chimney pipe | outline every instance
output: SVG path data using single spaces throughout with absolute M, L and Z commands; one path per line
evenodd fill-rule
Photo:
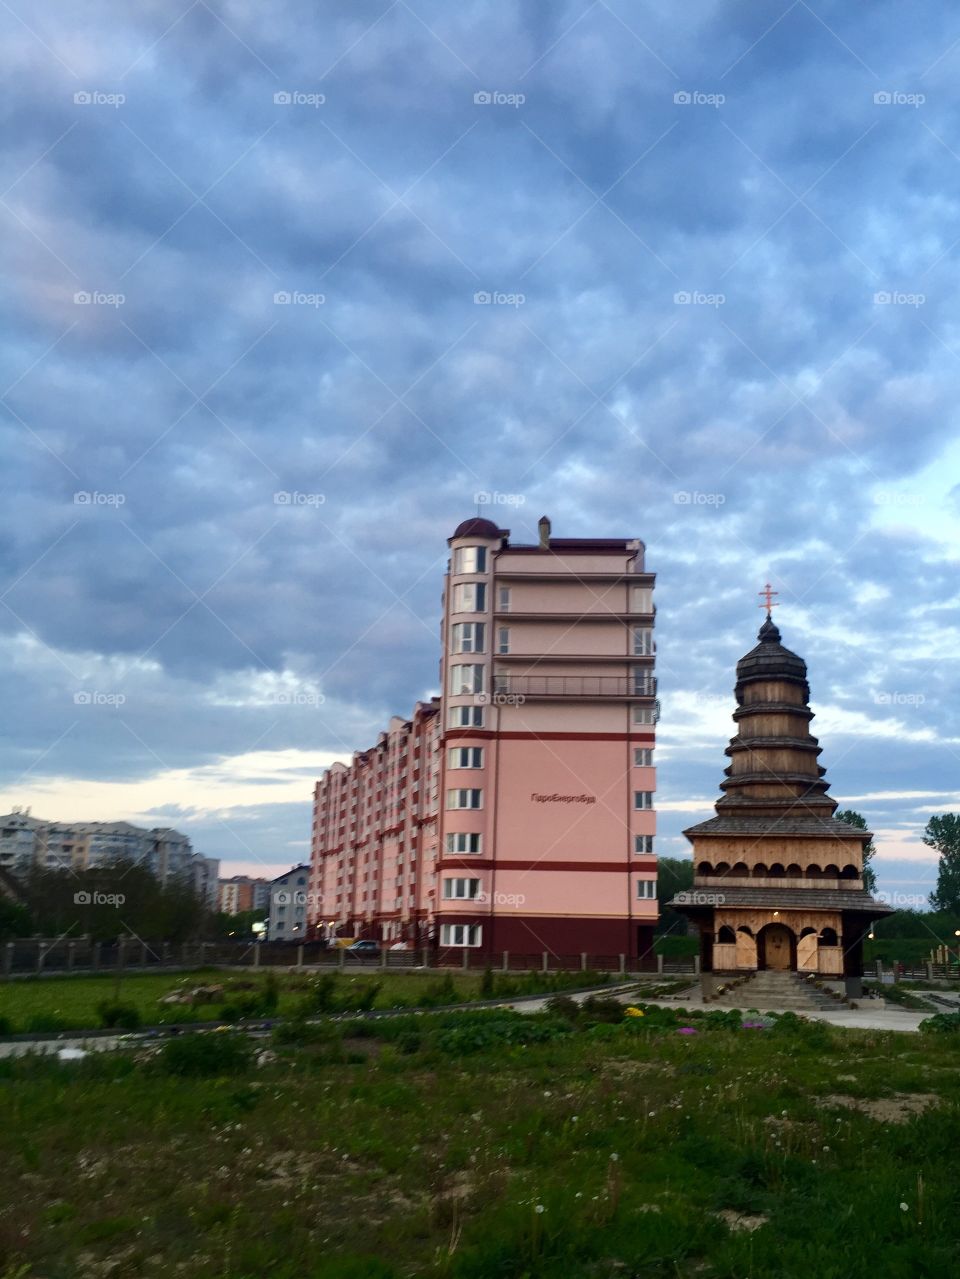
M 540 519 L 538 523 L 539 535 L 539 545 L 541 549 L 549 549 L 550 543 L 551 527 L 551 523 L 548 517 L 544 515 Z

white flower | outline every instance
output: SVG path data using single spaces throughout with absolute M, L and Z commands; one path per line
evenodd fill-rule
M 619 1157 L 618 1153 L 613 1152 L 610 1156 L 610 1160 L 615 1162 L 618 1161 Z
M 535 1211 L 537 1214 L 541 1214 L 545 1211 L 545 1207 L 541 1204 L 537 1204 L 535 1207 Z
M 909 1207 L 907 1203 L 901 1201 L 900 1206 L 901 1211 L 905 1212 L 909 1211 Z

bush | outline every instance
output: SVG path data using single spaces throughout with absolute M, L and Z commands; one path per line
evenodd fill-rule
M 342 1005 L 344 1011 L 368 1011 L 372 1010 L 377 997 L 382 987 L 382 982 L 373 982 L 355 995 L 349 995 L 343 1000 Z
M 452 977 L 450 973 L 445 973 L 442 979 L 431 983 L 424 989 L 416 1006 L 425 1008 L 440 1007 L 460 1002 L 460 997 Z
M 337 1007 L 336 990 L 338 979 L 337 975 L 332 973 L 326 973 L 318 976 L 312 981 L 310 989 L 300 1002 L 298 1006 L 298 1015 L 303 1016 L 320 1015 L 335 1011 Z
M 484 971 L 480 986 L 480 999 L 491 999 L 495 997 L 495 980 L 493 970 L 488 966 Z
M 132 1031 L 138 1029 L 142 1023 L 141 1015 L 136 1006 L 113 999 L 108 999 L 97 1002 L 96 1011 L 100 1020 L 101 1028 L 118 1028 Z
M 609 1023 L 616 1023 L 622 1021 L 625 1016 L 625 1007 L 617 1000 L 609 996 L 599 996 L 593 995 L 584 1000 L 580 1006 L 583 1017 L 592 1023 L 602 1022 Z
M 187 1033 L 172 1039 L 162 1047 L 159 1056 L 160 1068 L 167 1074 L 196 1077 L 226 1075 L 242 1073 L 250 1067 L 253 1054 L 252 1046 L 246 1036 L 232 1032 L 211 1032 L 207 1033 Z
M 580 1007 L 574 999 L 567 995 L 555 994 L 546 1001 L 546 1010 L 549 1014 L 563 1019 L 570 1022 L 578 1022 L 581 1012 Z
M 27 1033 L 55 1033 L 69 1029 L 66 1021 L 62 1018 L 49 1014 L 35 1014 L 28 1019 L 24 1028 Z
M 960 1012 L 953 1013 L 939 1013 L 922 1021 L 918 1027 L 921 1032 L 927 1034 L 954 1034 L 960 1031 Z
M 490 1014 L 465 1014 L 462 1023 L 440 1033 L 437 1039 L 437 1046 L 441 1052 L 453 1055 L 465 1055 L 497 1048 L 506 1045 L 523 1045 L 546 1042 L 571 1033 L 573 1028 L 567 1022 L 527 1015 L 494 1013 Z
M 8 1036 L 14 1034 L 13 1023 L 5 1016 L 0 1015 L 0 1036 Z

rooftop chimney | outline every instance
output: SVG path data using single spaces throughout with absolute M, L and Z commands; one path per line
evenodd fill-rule
M 550 543 L 551 527 L 551 523 L 548 517 L 544 515 L 540 519 L 538 523 L 539 535 L 539 545 L 541 549 L 549 549 Z

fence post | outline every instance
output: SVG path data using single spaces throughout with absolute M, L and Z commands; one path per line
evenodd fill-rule
M 548 972 L 549 956 L 548 952 L 542 952 L 542 961 L 541 970 L 544 972 Z
M 338 948 L 339 952 L 339 958 L 338 960 L 340 969 L 343 970 L 345 966 L 346 951 L 344 947 Z
M 170 943 L 166 941 L 162 943 L 161 954 L 161 959 L 160 961 L 162 966 L 168 966 L 170 962 Z
M 588 966 L 587 961 L 588 956 L 586 952 L 582 952 L 580 958 L 581 959 L 580 966 L 581 971 L 586 971 Z
M 381 969 L 386 969 L 388 966 L 388 958 L 389 952 L 387 948 L 382 944 L 380 955 L 380 965 Z
M 933 970 L 934 966 L 932 962 L 927 962 L 925 965 L 926 977 L 926 981 L 933 981 Z
M 462 955 L 462 968 L 465 970 L 469 968 L 470 952 L 468 948 L 464 947 Z
M 875 974 L 878 982 L 882 982 L 883 972 L 883 965 L 882 960 L 878 959 L 875 962 Z
M 619 971 L 620 975 L 625 974 L 626 968 L 626 957 L 624 954 L 620 954 L 618 958 L 619 958 Z
M 98 971 L 100 967 L 101 949 L 101 942 L 91 942 L 91 967 L 94 971 Z
M 421 966 L 426 968 L 430 967 L 429 959 L 430 955 L 428 946 L 421 949 Z
M 148 947 L 145 942 L 141 941 L 140 950 L 140 966 L 146 968 L 148 961 L 147 957 L 148 955 Z
M 505 950 L 502 954 L 502 971 L 507 972 L 509 969 L 509 952 Z
M 254 953 L 253 964 L 254 968 L 259 968 L 260 964 L 260 950 L 261 942 L 258 940 L 254 942 Z
M 7 942 L 4 947 L 3 956 L 3 976 L 7 977 L 11 974 L 13 966 L 14 950 L 15 945 L 14 942 Z
M 700 976 L 701 970 L 701 960 L 699 955 L 694 955 L 694 976 Z
M 67 962 L 66 966 L 68 971 L 74 969 L 75 953 L 75 941 L 69 941 L 67 945 Z
M 43 967 L 45 954 L 42 940 L 38 940 L 37 946 L 36 969 L 38 973 L 42 971 Z
M 125 964 L 126 940 L 125 936 L 118 937 L 117 962 L 117 972 L 120 973 L 123 971 Z
M 296 967 L 299 969 L 303 967 L 304 949 L 303 943 L 299 943 L 297 949 Z

